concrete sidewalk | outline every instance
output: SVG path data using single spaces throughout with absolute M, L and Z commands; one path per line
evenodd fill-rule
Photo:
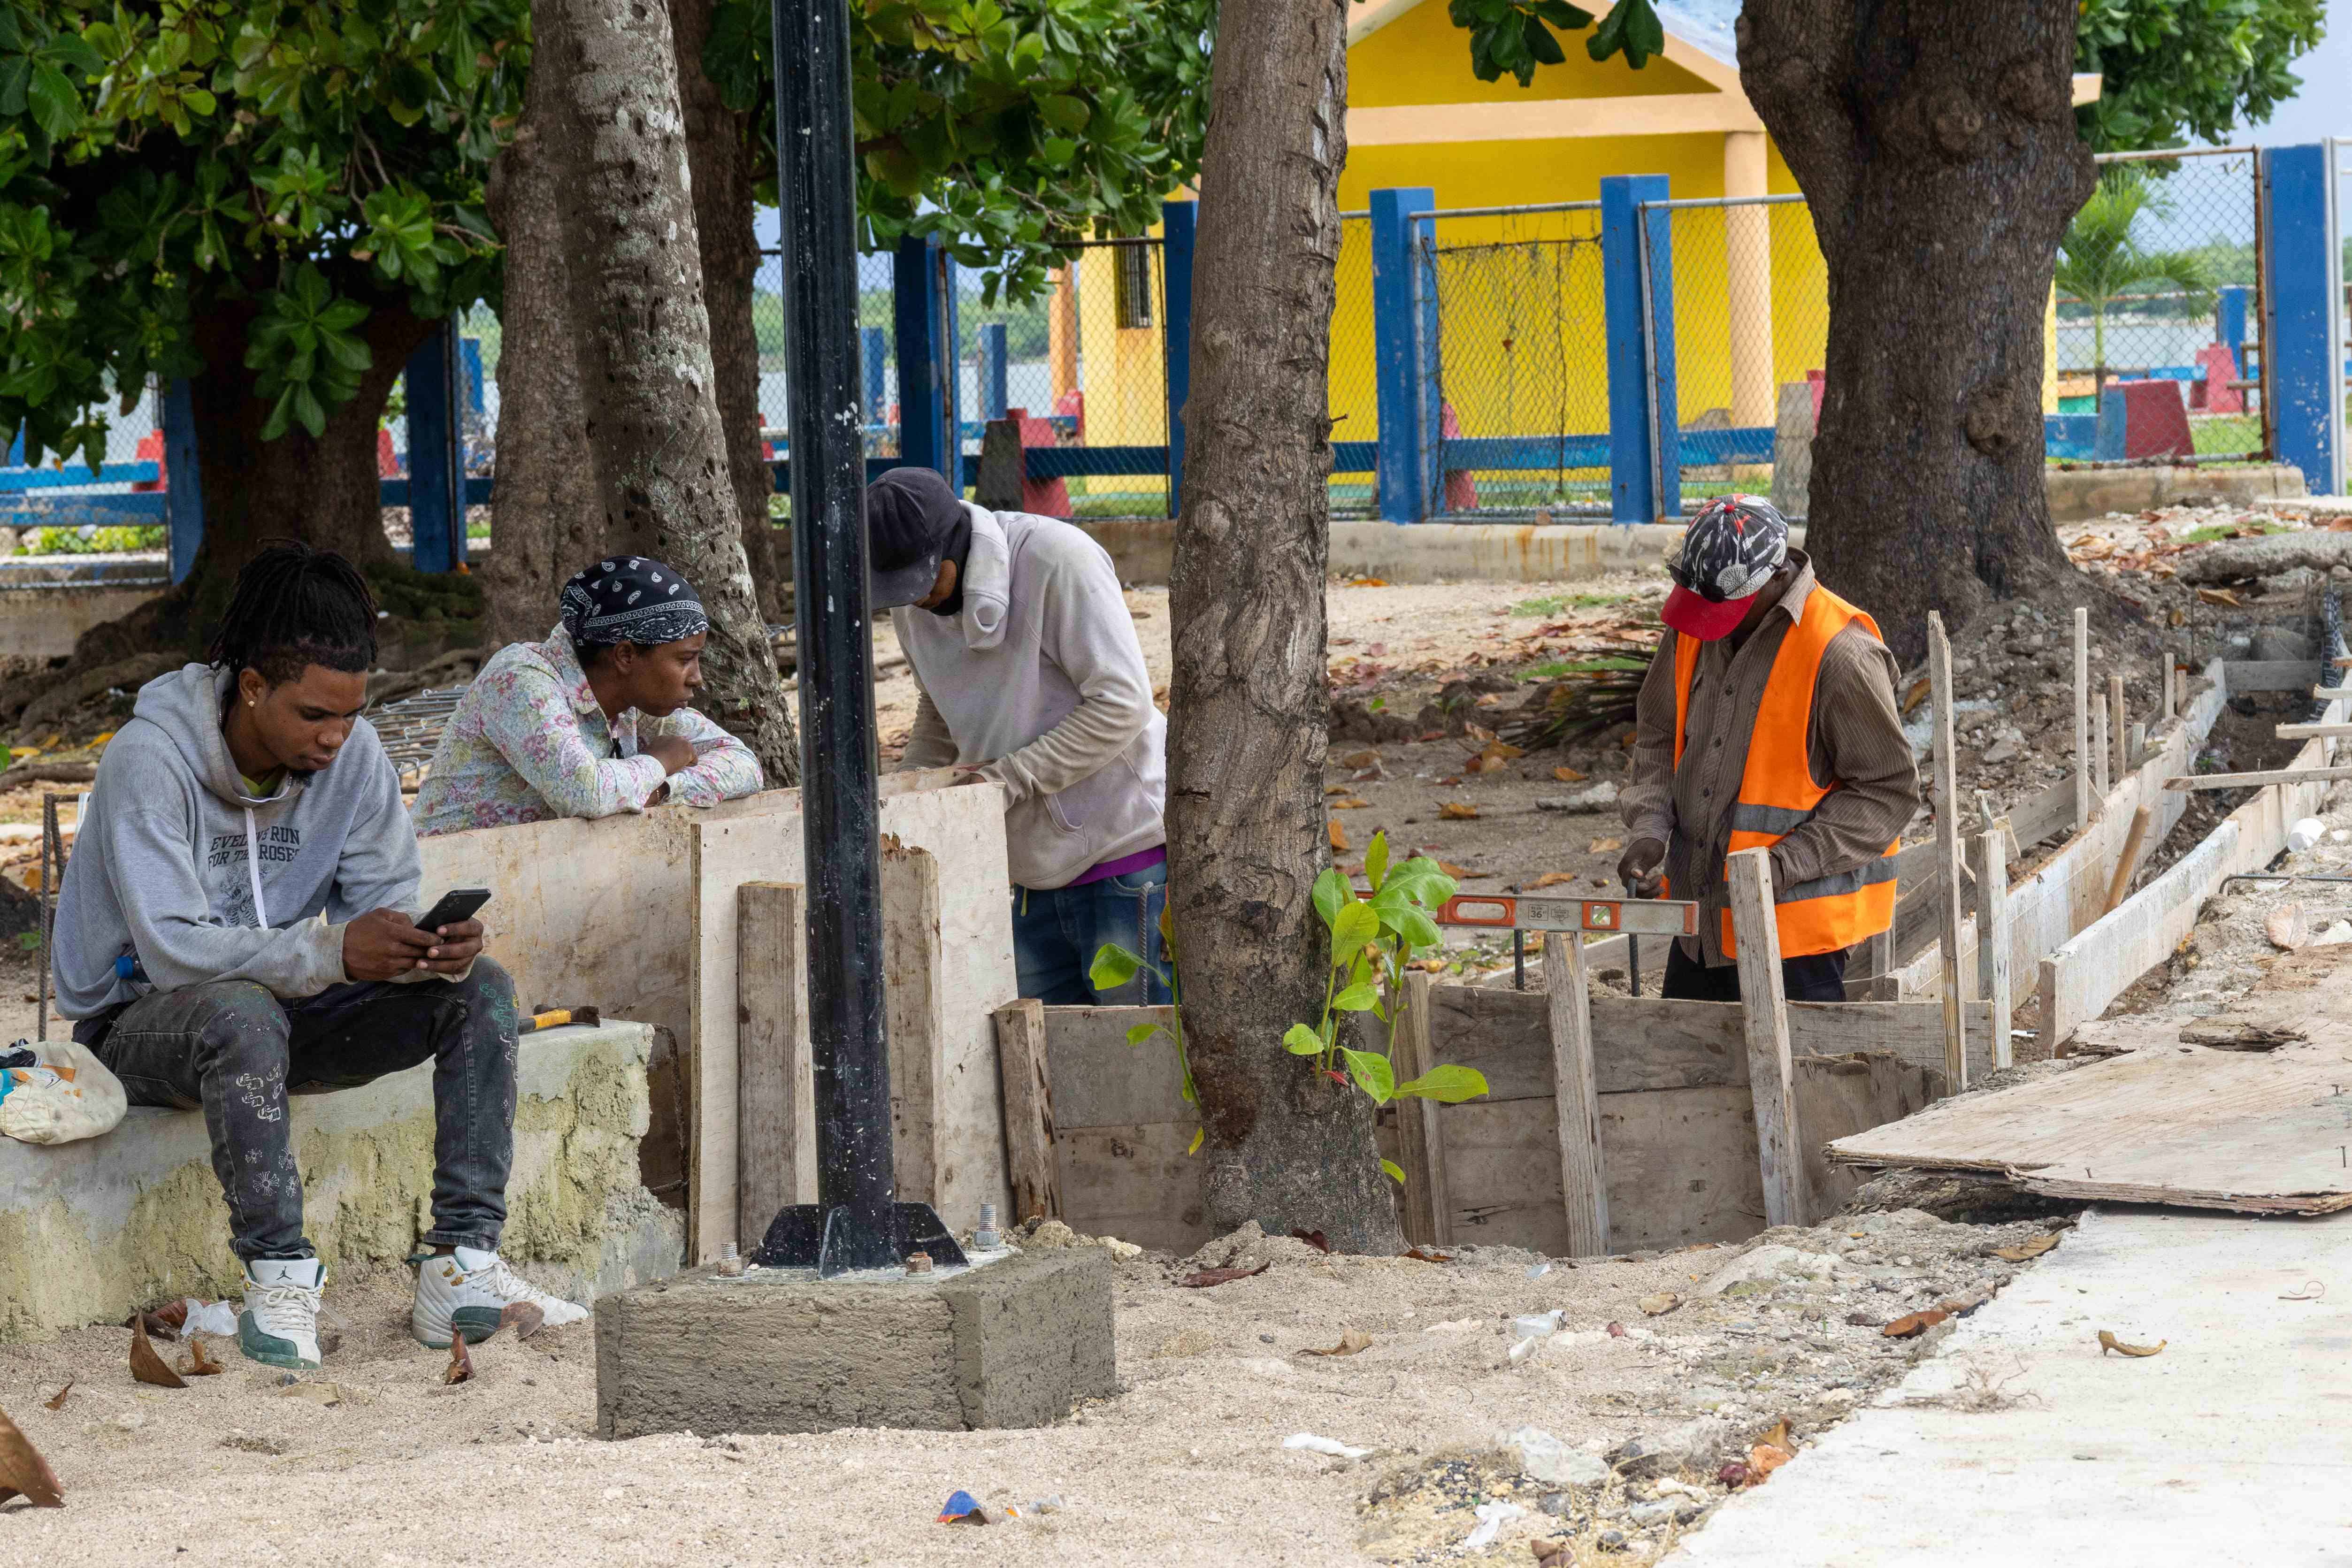
M 2092 1210 L 2060 1246 L 1954 1332 L 1896 1390 L 1804 1451 L 1762 1487 L 1725 1504 L 1666 1563 L 1873 1568 L 2053 1563 L 2125 1565 L 2352 1563 L 2352 1211 L 2319 1219 L 2265 1219 L 2155 1210 Z M 2133 1344 L 2168 1342 L 2161 1354 L 2142 1360 L 2101 1353 L 2100 1329 Z M 1991 1382 L 2014 1403 L 1985 1412 L 1964 1408 L 1969 1390 Z

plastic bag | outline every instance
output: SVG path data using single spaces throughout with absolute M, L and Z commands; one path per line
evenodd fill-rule
M 34 1051 L 35 1066 L 0 1069 L 0 1134 L 26 1143 L 48 1145 L 94 1137 L 110 1131 L 125 1117 L 128 1098 L 119 1081 L 87 1049 L 68 1040 L 33 1043 L 18 1040 L 16 1049 Z

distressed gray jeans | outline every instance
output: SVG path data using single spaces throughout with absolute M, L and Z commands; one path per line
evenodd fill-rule
M 510 978 L 496 962 L 478 956 L 465 980 L 345 984 L 305 998 L 281 999 L 252 981 L 221 981 L 156 992 L 76 1025 L 75 1034 L 121 1082 L 131 1104 L 203 1111 L 230 1218 L 232 1249 L 242 1260 L 315 1257 L 303 1226 L 303 1192 L 288 1131 L 287 1095 L 347 1090 L 432 1060 L 436 1125 L 432 1244 L 496 1249 L 504 1222 L 517 1100 L 517 1012 Z

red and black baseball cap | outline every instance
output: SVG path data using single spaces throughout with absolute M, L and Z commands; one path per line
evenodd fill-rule
M 1690 520 L 1679 557 L 1669 569 L 1675 586 L 1662 607 L 1662 621 L 1679 633 L 1701 641 L 1716 641 L 1737 629 L 1754 599 L 1787 559 L 1789 528 L 1786 519 L 1767 499 L 1736 493 L 1711 500 Z

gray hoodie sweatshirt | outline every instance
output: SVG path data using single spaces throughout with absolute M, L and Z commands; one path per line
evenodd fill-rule
M 230 674 L 193 664 L 142 687 L 133 715 L 108 745 L 61 884 L 53 944 L 59 1011 L 77 1020 L 147 992 L 223 979 L 256 980 L 281 998 L 305 998 L 343 982 L 342 926 L 378 906 L 417 912 L 420 859 L 395 773 L 372 726 L 359 719 L 331 766 L 313 775 L 288 774 L 269 798 L 247 796 L 221 728 Z M 119 977 L 117 959 L 135 955 L 144 979 Z

